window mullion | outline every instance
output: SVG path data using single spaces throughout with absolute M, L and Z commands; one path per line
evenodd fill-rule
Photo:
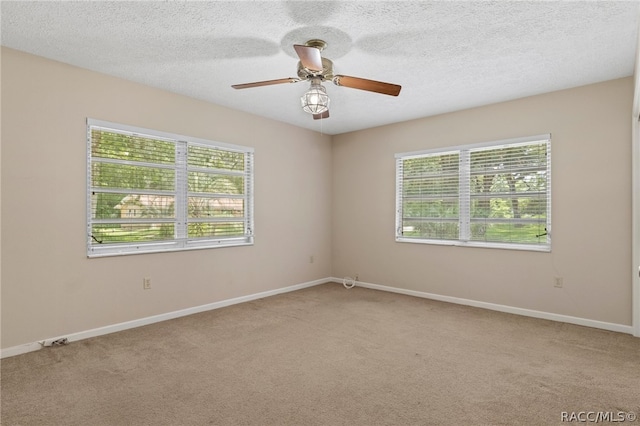
M 461 241 L 469 241 L 471 233 L 470 232 L 470 173 L 471 169 L 470 164 L 470 154 L 469 150 L 461 150 L 459 158 L 459 237 Z
M 182 242 L 186 241 L 188 233 L 187 204 L 188 179 L 187 164 L 188 146 L 186 141 L 176 141 L 176 163 L 175 208 L 176 221 L 175 234 L 176 239 Z

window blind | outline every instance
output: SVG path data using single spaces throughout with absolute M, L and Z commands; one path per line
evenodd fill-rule
M 400 234 L 409 238 L 419 238 L 449 240 L 457 239 L 459 231 L 459 153 L 455 152 L 435 154 L 405 158 L 399 163 L 400 181 L 402 197 L 402 220 Z
M 541 250 L 550 250 L 550 226 L 551 184 L 550 135 L 458 147 L 444 151 L 431 151 L 396 155 L 397 187 L 396 194 L 396 240 L 406 242 L 441 243 Z
M 88 256 L 94 256 L 189 249 L 253 243 L 252 209 L 253 149 L 229 145 L 89 119 L 88 123 L 87 234 Z

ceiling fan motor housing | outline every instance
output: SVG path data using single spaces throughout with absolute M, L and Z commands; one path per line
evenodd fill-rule
M 333 77 L 333 62 L 329 59 L 322 57 L 322 71 L 313 71 L 308 69 L 303 66 L 301 62 L 298 62 L 298 67 L 297 74 L 300 78 L 305 80 L 316 77 L 319 77 L 323 80 L 331 80 Z

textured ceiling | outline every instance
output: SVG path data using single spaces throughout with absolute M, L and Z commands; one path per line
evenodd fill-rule
M 640 3 L 603 1 L 487 2 L 363 2 L 357 1 L 267 2 L 245 1 L 223 2 L 120 2 L 4 2 L 0 3 L 2 45 L 126 79 L 329 134 L 336 134 L 633 75 Z M 308 82 L 235 90 L 230 85 L 296 76 L 297 57 L 292 46 L 317 37 L 329 43 L 322 55 L 334 61 L 334 72 L 403 85 L 398 98 L 324 83 L 331 100 L 331 118 L 315 121 L 300 109 L 299 97 L 308 89 Z

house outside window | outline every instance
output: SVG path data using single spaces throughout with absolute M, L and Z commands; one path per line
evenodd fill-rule
M 227 144 L 96 120 L 87 119 L 87 253 L 89 257 L 247 245 L 253 244 L 253 148 Z
M 551 137 L 544 135 L 434 150 L 396 154 L 396 241 L 419 243 L 551 251 Z

